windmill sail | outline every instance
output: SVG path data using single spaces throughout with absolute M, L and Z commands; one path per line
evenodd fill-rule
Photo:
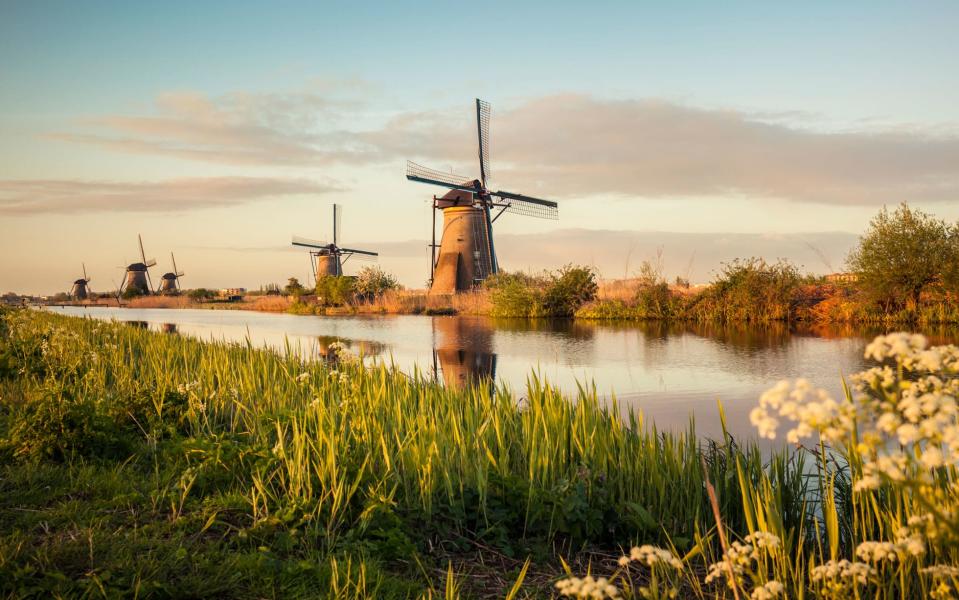
M 489 155 L 489 129 L 491 110 L 490 104 L 477 98 L 476 100 L 479 160 L 480 164 L 481 182 L 485 189 L 490 176 Z
M 507 212 L 515 214 L 546 219 L 558 219 L 558 206 L 556 202 L 536 198 L 514 193 L 499 191 L 492 193 L 492 195 L 501 199 L 496 205 L 501 207 Z
M 475 191 L 477 188 L 477 180 L 466 177 L 433 169 L 423 166 L 411 161 L 407 161 L 407 179 L 454 189 L 460 189 L 468 191 Z

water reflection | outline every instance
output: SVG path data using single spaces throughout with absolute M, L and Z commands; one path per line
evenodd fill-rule
M 125 321 L 122 321 L 126 324 L 132 327 L 144 329 L 148 329 L 148 322 L 141 320 L 129 320 Z
M 178 328 L 177 324 L 173 323 L 161 323 L 161 331 L 168 334 L 178 334 Z
M 720 436 L 717 401 L 723 402 L 731 433 L 740 436 L 754 435 L 747 416 L 760 394 L 781 379 L 806 378 L 838 395 L 842 393 L 842 378 L 868 367 L 862 352 L 868 340 L 885 330 L 873 327 L 839 326 L 736 325 L 692 323 L 600 323 L 468 317 L 374 316 L 320 317 L 234 311 L 57 307 L 54 312 L 125 321 L 135 319 L 134 326 L 158 328 L 172 326 L 181 335 L 299 351 L 326 360 L 334 360 L 335 341 L 354 354 L 390 362 L 404 372 L 434 368 L 438 378 L 451 387 L 492 378 L 523 396 L 531 371 L 573 396 L 580 385 L 594 383 L 600 397 L 617 399 L 621 407 L 642 411 L 661 428 L 683 429 L 693 414 L 700 434 Z M 959 338 L 954 327 L 936 327 L 923 330 L 934 343 L 953 343 Z
M 458 388 L 485 380 L 495 381 L 497 356 L 493 351 L 493 327 L 489 321 L 458 318 L 454 317 L 439 317 L 432 320 L 434 343 L 434 372 L 441 372 L 445 384 L 452 388 Z

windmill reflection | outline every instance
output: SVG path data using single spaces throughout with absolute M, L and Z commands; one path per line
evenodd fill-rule
M 446 386 L 456 389 L 475 383 L 495 380 L 497 356 L 493 351 L 493 330 L 488 321 L 461 317 L 435 317 L 433 321 L 434 351 L 434 371 L 442 372 L 443 379 Z

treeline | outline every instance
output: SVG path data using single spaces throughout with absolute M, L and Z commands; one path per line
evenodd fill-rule
M 893 211 L 882 208 L 847 259 L 848 272 L 834 279 L 803 274 L 793 263 L 781 260 L 772 263 L 760 258 L 739 259 L 724 265 L 711 284 L 700 291 L 689 290 L 687 285 L 669 285 L 658 270 L 647 261 L 628 292 L 605 296 L 584 305 L 576 313 L 576 317 L 591 319 L 644 319 L 747 322 L 793 321 L 890 323 L 894 322 L 959 323 L 959 227 L 903 204 Z

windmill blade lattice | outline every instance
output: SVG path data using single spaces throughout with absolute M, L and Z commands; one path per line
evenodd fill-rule
M 468 177 L 433 169 L 423 166 L 411 161 L 407 161 L 407 178 L 413 180 L 456 189 L 461 189 L 469 191 L 476 191 L 476 180 Z
M 292 245 L 314 248 L 327 249 L 331 245 L 327 242 L 299 236 L 292 236 Z
M 485 189 L 491 175 L 490 166 L 489 135 L 489 131 L 491 111 L 491 107 L 489 103 L 477 98 L 476 101 L 477 114 L 478 144 L 481 175 L 481 181 Z
M 526 216 L 554 220 L 558 219 L 558 205 L 554 202 L 507 192 L 495 192 L 492 195 L 502 199 L 497 205 L 503 206 L 506 212 Z

